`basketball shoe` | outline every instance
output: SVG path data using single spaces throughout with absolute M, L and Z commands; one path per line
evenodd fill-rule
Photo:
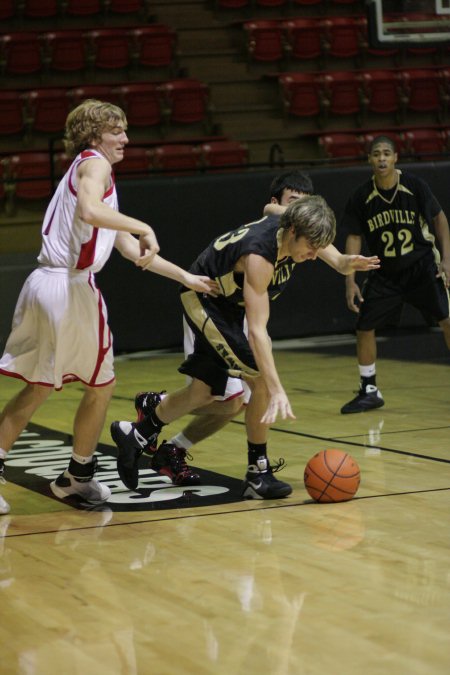
M 111 495 L 110 489 L 106 486 L 93 478 L 98 466 L 98 462 L 97 457 L 93 456 L 93 461 L 87 464 L 82 464 L 71 458 L 68 469 L 58 476 L 55 481 L 51 482 L 50 487 L 54 495 L 61 499 L 70 496 L 77 496 L 92 504 L 98 504 L 106 501 Z
M 155 471 L 161 475 L 168 476 L 172 481 L 174 485 L 180 486 L 197 485 L 201 483 L 200 476 L 189 467 L 186 462 L 186 458 L 192 461 L 192 456 L 183 448 L 179 448 L 173 444 L 163 441 L 159 448 L 153 453 L 150 466 Z
M 138 432 L 135 427 L 135 424 L 127 421 L 116 421 L 111 424 L 110 430 L 111 435 L 118 448 L 117 468 L 119 476 L 126 487 L 131 490 L 135 490 L 138 485 L 138 479 L 139 475 L 138 466 L 139 459 L 147 445 L 156 446 L 158 434 L 156 432 L 148 439 Z
M 10 509 L 9 505 L 4 498 L 0 495 L 0 515 L 3 515 L 9 513 Z M 4 459 L 0 459 L 0 484 L 2 484 L 6 483 L 5 479 L 4 478 Z
M 370 384 L 360 388 L 356 397 L 350 401 L 341 408 L 341 414 L 347 414 L 364 412 L 382 407 L 385 403 L 380 391 L 375 385 L 370 385 Z
M 141 392 L 135 395 L 135 407 L 137 414 L 137 422 L 142 421 L 146 417 L 153 412 L 162 400 L 162 395 L 166 393 L 165 390 L 158 393 L 150 391 L 148 392 Z M 157 451 L 156 440 L 155 443 L 150 442 L 143 448 L 143 452 L 150 455 Z
M 275 499 L 285 497 L 292 493 L 292 487 L 288 484 L 277 479 L 272 475 L 284 467 L 285 463 L 284 459 L 280 459 L 276 465 L 272 468 L 267 457 L 262 456 L 257 459 L 256 464 L 249 464 L 243 485 L 242 497 L 249 499 Z

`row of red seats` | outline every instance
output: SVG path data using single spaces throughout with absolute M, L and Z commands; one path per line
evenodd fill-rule
M 250 160 L 247 144 L 224 138 L 218 140 L 209 139 L 196 143 L 182 143 L 164 144 L 153 147 L 127 147 L 123 161 L 113 167 L 119 179 L 143 177 L 151 173 L 164 172 L 179 175 L 202 171 L 220 171 L 241 170 L 245 168 Z M 48 199 L 52 195 L 53 185 L 52 180 L 57 181 L 70 166 L 71 160 L 64 152 L 56 152 L 53 157 L 53 166 L 50 154 L 45 152 L 26 152 L 3 157 L 0 163 L 0 198 L 6 198 L 5 209 L 10 216 L 14 213 L 18 200 L 31 201 Z
M 450 157 L 450 127 L 442 128 L 407 128 L 400 130 L 381 130 L 363 133 L 329 133 L 318 136 L 318 142 L 324 156 L 329 159 L 348 160 L 354 161 L 359 158 L 366 158 L 370 144 L 377 135 L 387 135 L 394 140 L 400 157 L 419 158 L 426 160 L 433 159 L 444 159 Z
M 316 116 L 324 124 L 330 116 L 355 115 L 361 125 L 367 113 L 384 114 L 394 113 L 400 123 L 410 111 L 416 113 L 435 113 L 438 122 L 442 122 L 447 117 L 450 94 L 450 67 L 437 67 L 355 71 L 336 71 L 316 73 L 281 73 L 278 77 L 283 106 L 285 114 L 300 117 Z
M 364 60 L 367 56 L 400 57 L 401 49 L 377 49 L 370 46 L 368 36 L 367 20 L 366 16 L 340 17 L 260 20 L 247 21 L 243 23 L 246 50 L 249 60 L 268 62 L 274 62 L 292 58 L 302 60 L 306 59 L 353 58 L 357 61 Z M 440 51 L 437 46 L 419 47 L 405 45 L 406 55 L 419 54 L 439 55 Z M 443 18 L 435 14 L 424 14 L 419 17 L 424 20 L 439 20 Z M 411 15 L 392 15 L 392 20 L 399 21 L 411 20 Z M 442 48 L 450 49 L 447 41 L 443 43 Z M 449 30 L 443 25 L 442 31 Z M 413 15 L 417 20 L 419 15 Z
M 54 18 L 60 15 L 71 17 L 80 17 L 95 16 L 109 12 L 120 15 L 138 12 L 147 8 L 148 0 L 0 0 L 0 20 L 12 19 L 16 17 L 28 19 L 35 19 Z
M 209 133 L 212 120 L 209 89 L 205 83 L 192 78 L 187 78 L 159 83 L 133 83 L 122 85 L 88 85 L 70 89 L 54 88 L 41 88 L 33 90 L 20 91 L 14 90 L 2 91 L 0 97 L 0 134 L 28 134 L 35 132 L 50 134 L 58 134 L 64 130 L 65 121 L 70 110 L 87 98 L 94 98 L 111 102 L 120 106 L 126 113 L 128 122 L 131 127 L 141 127 L 160 126 L 162 131 L 171 124 L 204 124 L 204 133 Z
M 160 67 L 171 66 L 176 60 L 177 32 L 162 23 L 127 29 L 104 28 L 86 31 L 80 30 L 66 30 L 42 32 L 26 31 L 0 34 L 0 69 L 3 75 L 30 75 L 46 69 L 62 72 L 80 71 L 88 67 L 110 70 L 127 68 L 131 66 Z
M 301 6 L 305 7 L 310 6 L 334 6 L 358 6 L 362 7 L 364 3 L 364 0 L 214 0 L 216 8 L 227 9 L 238 9 L 250 7 L 281 7 L 289 5 L 290 6 Z

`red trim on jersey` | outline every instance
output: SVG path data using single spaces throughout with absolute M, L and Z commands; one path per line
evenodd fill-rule
M 89 279 L 89 284 L 98 297 L 99 325 L 98 335 L 99 333 L 99 346 L 96 366 L 95 366 L 93 374 L 89 383 L 90 386 L 94 386 L 94 384 L 101 366 L 107 353 L 111 347 L 112 341 L 111 332 L 105 320 L 103 309 L 103 299 L 100 290 L 96 287 L 93 274 L 90 272 Z M 103 347 L 106 329 L 107 330 L 108 340 L 107 345 Z
M 44 232 L 43 233 L 44 235 L 48 235 L 49 232 L 53 221 L 58 204 L 58 200 L 53 211 L 51 215 L 47 226 Z
M 80 253 L 76 267 L 76 269 L 84 269 L 92 265 L 94 261 L 95 257 L 95 249 L 98 233 L 98 228 L 93 227 L 93 231 L 92 236 L 90 240 L 81 245 Z

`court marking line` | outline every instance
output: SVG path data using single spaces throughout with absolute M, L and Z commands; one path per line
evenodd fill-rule
M 276 504 L 258 508 L 250 509 L 240 509 L 236 511 L 221 511 L 213 513 L 200 513 L 181 515 L 155 519 L 136 520 L 132 520 L 119 523 L 112 523 L 104 525 L 98 525 L 58 529 L 24 533 L 10 534 L 4 535 L 3 539 L 25 537 L 38 535 L 55 534 L 63 532 L 71 532 L 96 529 L 100 528 L 103 529 L 114 527 L 164 522 L 175 520 L 237 514 L 286 508 L 313 506 L 317 506 L 317 504 L 312 498 L 305 501 L 293 503 Z M 388 493 L 376 495 L 368 495 L 360 497 L 354 497 L 350 500 L 341 503 L 346 503 L 384 497 L 392 497 L 412 495 L 437 492 L 450 491 L 450 486 L 442 488 L 435 488 L 420 490 L 414 490 L 396 493 Z M 330 506 L 339 502 L 322 503 L 318 506 Z
M 364 448 L 373 448 L 391 453 L 409 456 L 443 463 L 450 464 L 450 459 L 430 456 L 409 451 L 405 451 L 391 448 L 387 448 L 379 445 L 369 445 L 352 441 L 341 440 L 339 437 L 326 437 L 310 434 L 271 427 L 270 431 L 282 433 L 329 442 L 338 443 Z M 235 420 L 231 420 L 232 423 L 245 426 L 245 423 Z

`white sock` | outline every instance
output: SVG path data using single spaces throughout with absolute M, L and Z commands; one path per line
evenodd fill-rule
M 180 432 L 169 441 L 171 443 L 177 447 L 179 448 L 183 448 L 187 450 L 191 448 L 194 444 L 181 432 Z
M 0 448 L 0 459 L 6 459 L 7 456 L 7 452 L 2 448 Z
M 86 457 L 79 455 L 74 452 L 72 454 L 72 458 L 77 462 L 81 464 L 87 464 L 92 462 L 93 460 L 93 455 Z
M 359 372 L 361 377 L 371 377 L 375 375 L 376 373 L 376 364 L 374 363 L 370 365 L 359 365 Z

